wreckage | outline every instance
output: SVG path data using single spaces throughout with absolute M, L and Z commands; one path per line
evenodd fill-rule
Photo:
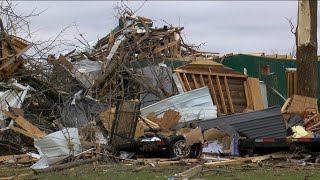
M 316 99 L 295 95 L 287 101 L 283 107 L 269 107 L 263 87 L 258 78 L 253 78 L 213 61 L 217 53 L 200 51 L 184 42 L 181 33 L 183 27 L 165 26 L 160 28 L 154 27 L 151 19 L 130 14 L 124 14 L 119 20 L 119 26 L 102 39 L 98 40 L 95 46 L 88 51 L 73 50 L 57 57 L 49 55 L 46 62 L 50 69 L 40 73 L 25 65 L 23 55 L 33 44 L 9 35 L 2 39 L 2 51 L 0 65 L 0 109 L 0 137 L 1 145 L 7 148 L 1 152 L 0 162 L 8 162 L 13 159 L 18 163 L 32 163 L 31 168 L 36 172 L 46 172 L 100 160 L 106 157 L 116 160 L 134 158 L 135 154 L 141 153 L 147 157 L 163 155 L 172 158 L 198 158 L 189 161 L 200 163 L 199 158 L 205 161 L 204 166 L 213 166 L 251 161 L 257 161 L 258 157 L 234 159 L 250 148 L 262 147 L 263 143 L 274 142 L 284 142 L 281 146 L 289 149 L 292 145 L 300 146 L 302 142 L 316 142 L 313 137 L 318 137 L 319 115 Z M 263 160 L 272 157 L 285 158 L 285 154 L 273 154 L 259 158 Z M 161 165 L 176 162 L 156 162 Z M 194 169 L 201 170 L 203 165 L 198 165 Z

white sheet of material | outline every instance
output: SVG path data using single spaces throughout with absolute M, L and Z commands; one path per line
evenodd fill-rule
M 30 88 L 30 86 L 24 86 L 16 82 L 14 82 L 10 84 L 1 83 L 0 86 L 4 87 L 5 88 L 9 90 L 1 91 L 0 92 L 0 109 L 8 111 L 9 106 L 10 107 L 15 108 L 21 108 L 22 104 L 24 101 Z M 8 117 L 1 112 L 0 111 L 0 128 L 1 130 L 5 130 L 5 126 L 4 123 L 1 122 L 2 121 Z
M 69 156 L 78 154 L 82 152 L 82 149 L 79 136 L 78 129 L 76 128 L 68 128 L 52 133 L 40 139 L 35 139 L 34 144 L 35 146 L 38 150 L 40 154 L 41 159 L 38 162 L 31 166 L 32 169 L 41 169 L 46 168 L 53 164 L 57 163 L 69 157 Z
M 212 119 L 217 117 L 217 108 L 213 103 L 211 97 L 208 87 L 204 87 L 190 91 L 174 96 L 168 98 L 146 107 L 140 109 L 141 115 L 144 117 L 153 112 L 159 117 L 159 118 L 163 116 L 164 112 L 170 109 L 174 110 L 180 113 L 181 118 L 180 118 L 179 122 L 186 122 L 194 120 L 203 120 Z

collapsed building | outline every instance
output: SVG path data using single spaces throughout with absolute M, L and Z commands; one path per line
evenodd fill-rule
M 38 172 L 61 167 L 55 164 L 64 164 L 69 157 L 74 157 L 75 162 L 82 154 L 94 152 L 97 160 L 101 155 L 111 157 L 119 156 L 123 159 L 131 158 L 136 153 L 157 151 L 176 158 L 197 157 L 201 156 L 211 167 L 221 154 L 231 157 L 238 156 L 242 139 L 264 142 L 263 139 L 294 139 L 310 137 L 318 133 L 319 121 L 317 99 L 294 95 L 283 107 L 269 107 L 265 85 L 258 79 L 225 66 L 222 60 L 218 64 L 217 53 L 200 51 L 196 46 L 186 44 L 181 35 L 184 28 L 170 26 L 154 27 L 151 19 L 130 14 L 124 14 L 119 20 L 119 26 L 98 41 L 92 49 L 85 51 L 74 50 L 57 56 L 49 55 L 45 63 L 48 68 L 46 70 L 28 64 L 23 55 L 33 44 L 9 35 L 2 39 L 2 55 L 0 63 L 1 82 L 0 101 L 1 108 L 0 119 L 1 134 L 0 141 L 5 142 L 6 149 L 1 154 L 18 154 L 29 150 L 26 154 L 15 156 L 18 162 L 26 155 L 36 162 L 30 167 Z M 0 161 L 9 161 L 12 156 L 8 155 Z M 293 134 L 287 134 L 288 129 L 293 131 Z M 31 149 L 39 153 L 31 153 Z M 28 58 L 28 62 L 34 61 Z

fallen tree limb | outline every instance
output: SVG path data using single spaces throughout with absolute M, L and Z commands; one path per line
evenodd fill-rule
M 64 164 L 54 165 L 47 167 L 49 168 L 39 169 L 32 169 L 37 173 L 45 173 L 47 172 L 61 170 L 70 168 L 78 166 L 85 164 L 88 164 L 96 161 L 102 158 L 101 156 L 98 156 L 92 159 L 79 160 L 71 162 Z
M 30 173 L 18 174 L 14 176 L 4 177 L 0 177 L 0 180 L 4 180 L 17 179 L 21 179 L 19 178 L 30 176 L 34 174 L 33 172 Z
M 145 166 L 141 166 L 131 171 L 134 172 L 138 172 L 145 169 L 146 168 L 150 166 L 148 165 L 143 165 Z
M 185 171 L 175 175 L 175 178 L 179 179 L 179 180 L 192 178 L 193 177 L 201 172 L 203 167 L 201 166 L 203 165 L 198 165 L 196 166 L 195 166 Z

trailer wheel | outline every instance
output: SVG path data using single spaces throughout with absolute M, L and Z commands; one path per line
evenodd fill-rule
M 183 136 L 180 135 L 178 136 L 173 137 L 169 140 L 168 147 L 169 156 L 173 158 L 174 157 L 184 158 L 188 158 L 192 157 L 195 153 L 196 149 L 196 146 L 189 146 L 187 145 L 185 140 Z

